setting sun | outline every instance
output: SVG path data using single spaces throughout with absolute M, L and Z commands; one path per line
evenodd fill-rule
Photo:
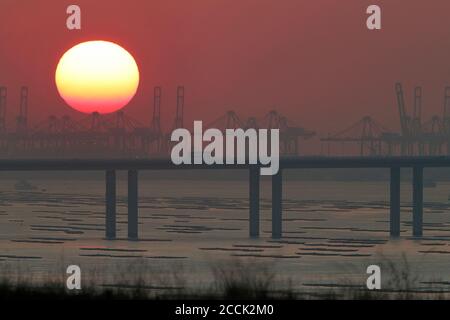
M 55 79 L 58 91 L 61 96 L 72 108 L 85 113 L 99 112 L 100 113 L 110 113 L 118 110 L 125 106 L 135 95 L 139 82 L 139 72 L 138 67 L 133 57 L 123 48 L 115 43 L 104 41 L 87 41 L 79 44 L 71 48 L 61 57 L 56 70 Z

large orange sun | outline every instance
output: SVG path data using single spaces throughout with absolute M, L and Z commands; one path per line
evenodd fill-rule
M 79 44 L 71 48 L 61 57 L 56 70 L 55 79 L 58 92 L 68 105 L 77 110 L 86 113 L 98 112 L 101 113 L 110 113 L 118 110 L 125 106 L 133 97 L 137 90 L 139 82 L 139 72 L 138 67 L 132 55 L 123 48 L 115 43 L 104 41 L 87 41 Z

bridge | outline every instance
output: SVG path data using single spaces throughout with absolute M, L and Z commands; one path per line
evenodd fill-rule
M 138 172 L 144 170 L 219 170 L 234 169 L 247 170 L 249 174 L 249 237 L 258 239 L 260 232 L 260 165 L 174 165 L 168 158 L 156 158 L 152 159 L 0 159 L 0 171 L 105 171 L 105 201 L 106 205 L 105 224 L 105 235 L 107 239 L 116 239 L 116 171 L 126 170 L 128 174 L 128 240 L 138 240 Z M 283 233 L 282 222 L 282 208 L 283 172 L 288 169 L 349 168 L 385 168 L 390 170 L 390 237 L 400 237 L 400 173 L 402 168 L 412 168 L 413 172 L 412 186 L 413 196 L 412 233 L 413 237 L 421 237 L 423 233 L 423 168 L 450 167 L 450 156 L 384 157 L 302 157 L 294 156 L 280 158 L 280 171 L 272 177 L 272 238 L 281 238 Z

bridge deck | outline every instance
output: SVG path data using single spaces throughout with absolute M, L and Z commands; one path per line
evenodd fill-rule
M 141 159 L 63 159 L 0 159 L 0 170 L 7 171 L 25 171 L 29 170 L 44 171 L 48 170 L 52 171 L 57 170 L 67 171 L 74 170 L 158 170 L 197 169 L 248 169 L 250 165 L 204 165 L 174 165 L 169 158 Z M 420 156 L 415 157 L 284 157 L 280 158 L 280 168 L 284 169 L 305 168 L 380 168 L 403 167 L 450 167 L 450 156 Z

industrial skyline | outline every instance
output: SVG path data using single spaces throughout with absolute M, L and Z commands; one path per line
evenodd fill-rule
M 5 156 L 18 156 L 22 155 L 37 156 L 41 152 L 48 156 L 50 151 L 55 155 L 84 155 L 151 156 L 168 154 L 171 130 L 178 128 L 191 127 L 184 119 L 189 110 L 185 105 L 185 86 L 178 86 L 176 92 L 176 105 L 172 115 L 169 105 L 162 106 L 163 92 L 161 87 L 155 87 L 153 91 L 153 104 L 149 103 L 147 115 L 139 120 L 128 115 L 125 110 L 103 115 L 95 112 L 74 118 L 67 115 L 51 115 L 39 121 L 30 121 L 28 114 L 28 106 L 29 96 L 28 87 L 22 86 L 20 90 L 20 102 L 17 110 L 12 110 L 8 104 L 8 89 L 0 86 L 0 144 Z M 239 128 L 246 129 L 253 128 L 280 129 L 281 153 L 295 155 L 311 155 L 318 154 L 301 148 L 301 141 L 308 139 L 321 146 L 320 155 L 331 155 L 389 156 L 396 155 L 446 155 L 450 153 L 450 87 L 445 87 L 442 114 L 426 118 L 422 105 L 422 87 L 418 86 L 413 89 L 413 106 L 406 104 L 405 92 L 401 83 L 395 83 L 395 89 L 397 108 L 393 113 L 397 112 L 399 123 L 398 128 L 390 129 L 369 115 L 364 115 L 357 121 L 348 127 L 335 133 L 320 132 L 300 126 L 298 121 L 273 109 L 262 116 L 244 117 L 234 110 L 230 110 L 213 120 L 206 120 L 206 128 L 217 128 L 222 131 Z M 166 118 L 172 119 L 170 128 L 162 125 L 162 107 Z M 7 121 L 6 114 L 16 112 L 15 122 Z

